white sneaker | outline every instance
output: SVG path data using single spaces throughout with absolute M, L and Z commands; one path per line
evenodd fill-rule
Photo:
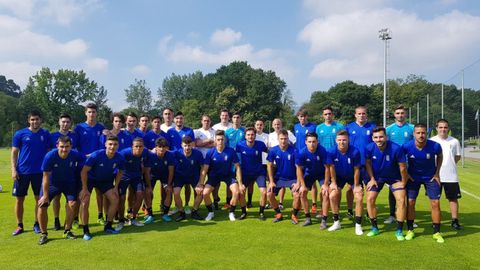
M 187 204 L 184 208 L 184 210 L 185 214 L 190 215 L 191 214 L 191 210 L 189 206 Z
M 340 221 L 334 221 L 334 222 L 328 229 L 328 231 L 335 231 L 341 229 L 341 226 Z
M 178 209 L 176 207 L 172 209 L 168 212 L 168 215 L 171 216 L 177 213 L 178 213 Z
M 413 225 L 414 228 L 418 228 L 418 226 L 415 222 Z
M 359 235 L 363 235 L 363 232 L 361 224 L 355 224 L 355 234 L 361 236 Z
M 389 216 L 388 218 L 384 220 L 384 224 L 390 224 L 394 223 L 396 219 L 395 218 L 394 216 Z
M 285 210 L 284 209 L 283 203 L 279 203 L 279 206 L 278 206 L 281 211 Z
M 115 228 L 116 231 L 121 231 L 124 227 L 124 222 L 119 222 Z
M 211 221 L 214 217 L 214 212 L 209 212 L 205 219 L 207 221 Z
M 140 222 L 135 219 L 131 219 L 131 224 L 132 226 L 136 226 L 140 227 L 145 225 L 144 223 Z
M 235 215 L 233 212 L 230 212 L 229 215 L 229 220 L 231 221 L 235 221 L 236 220 Z

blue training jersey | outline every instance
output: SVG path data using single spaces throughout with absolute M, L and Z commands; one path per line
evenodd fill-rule
M 142 179 L 142 174 L 143 176 L 142 169 L 145 167 L 151 167 L 149 157 L 149 151 L 145 147 L 140 156 L 133 155 L 133 151 L 131 147 L 123 149 L 119 153 L 125 158 L 125 167 L 124 172 L 122 176 L 122 180 L 133 179 Z
M 326 149 L 330 149 L 336 145 L 336 133 L 339 131 L 343 130 L 345 127 L 341 124 L 337 122 L 333 121 L 331 125 L 327 125 L 324 123 L 321 124 L 316 127 L 316 132 L 318 136 L 318 140 L 320 145 L 324 147 Z
M 90 126 L 85 122 L 77 125 L 74 130 L 77 135 L 77 150 L 82 154 L 86 156 L 102 148 L 104 146 L 100 144 L 100 137 L 104 129 L 103 125 L 97 122 L 94 126 Z
M 170 149 L 173 150 L 182 150 L 182 145 L 181 147 L 182 142 L 182 138 L 186 136 L 190 136 L 193 142 L 194 140 L 195 142 L 195 137 L 194 132 L 191 128 L 185 127 L 184 126 L 181 130 L 177 131 L 176 128 L 170 128 L 167 132 L 167 140 L 169 141 Z
M 429 181 L 434 175 L 436 171 L 436 156 L 442 153 L 441 145 L 431 140 L 427 140 L 426 144 L 422 149 L 418 149 L 415 145 L 415 141 L 412 140 L 403 145 L 403 151 L 408 161 L 408 172 L 411 177 L 415 180 L 425 181 Z
M 345 127 L 345 130 L 348 131 L 350 144 L 354 145 L 359 151 L 361 156 L 361 165 L 365 165 L 365 149 L 368 144 L 372 142 L 372 132 L 376 125 L 372 123 L 366 122 L 363 126 L 359 126 L 356 122 L 352 122 Z
M 115 136 L 117 136 L 119 145 L 118 150 L 119 151 L 132 146 L 132 142 L 131 138 L 129 134 L 122 131 L 121 131 Z M 105 149 L 105 144 L 107 137 L 107 135 L 103 134 L 100 137 L 100 139 L 101 149 Z
M 395 123 L 394 123 L 386 127 L 386 133 L 388 137 L 389 140 L 401 146 L 402 145 L 411 140 L 413 140 L 413 137 L 414 125 L 413 125 L 409 123 L 405 123 L 404 125 L 400 126 Z
M 133 144 L 133 140 L 136 138 L 142 138 L 143 140 L 143 133 L 136 129 L 132 132 L 131 132 L 126 129 L 120 132 L 119 135 L 121 134 L 122 138 L 124 138 L 124 146 L 127 147 L 131 147 Z
M 345 182 L 354 181 L 354 167 L 361 167 L 361 160 L 360 153 L 356 147 L 352 145 L 349 145 L 347 151 L 343 154 L 337 147 L 331 148 L 328 152 L 327 157 L 327 161 L 326 163 L 330 165 L 334 165 L 336 174 L 337 181 L 340 180 Z
M 387 141 L 386 146 L 383 153 L 374 142 L 370 143 L 366 148 L 366 159 L 370 159 L 374 177 L 376 181 L 381 180 L 401 180 L 401 176 L 400 172 L 399 163 L 405 163 L 406 161 L 405 155 L 403 153 L 401 146 L 391 141 Z
M 71 142 L 72 149 L 76 149 L 77 143 L 78 138 L 76 133 L 72 131 L 68 131 L 67 135 L 64 135 L 58 131 L 57 132 L 51 133 L 50 136 L 50 149 L 56 148 L 58 138 L 62 136 L 67 136 L 70 138 Z
M 50 185 L 57 186 L 65 186 L 72 185 L 76 184 L 78 175 L 77 174 L 79 170 L 83 165 L 85 159 L 83 155 L 74 150 L 71 150 L 65 159 L 61 158 L 59 154 L 57 149 L 54 149 L 47 153 L 47 154 L 43 160 L 42 167 L 42 172 L 51 172 L 50 179 Z
M 125 170 L 125 160 L 123 156 L 117 152 L 112 158 L 108 158 L 105 150 L 101 149 L 94 152 L 88 157 L 84 165 L 92 168 L 88 173 L 88 179 L 94 181 L 109 182 L 114 181 L 116 175 L 119 170 Z
M 45 129 L 40 128 L 37 132 L 33 132 L 28 128 L 23 128 L 15 133 L 12 140 L 12 146 L 18 148 L 19 152 L 16 169 L 19 174 L 34 174 L 42 172 L 41 168 L 42 162 L 47 152 L 50 147 L 50 136 L 49 132 Z
M 276 172 L 274 178 L 277 180 L 281 178 L 291 180 L 297 179 L 296 175 L 295 156 L 295 150 L 293 146 L 289 145 L 287 149 L 284 151 L 278 146 L 271 148 L 268 154 L 267 159 L 269 162 L 274 163 L 275 161 L 276 167 Z
M 296 165 L 304 167 L 303 168 L 304 177 L 312 177 L 316 180 L 325 180 L 325 166 L 327 157 L 327 153 L 324 147 L 318 144 L 316 151 L 310 152 L 307 147 L 304 148 L 297 153 L 296 158 Z
M 307 133 L 314 133 L 316 130 L 316 124 L 312 123 L 309 122 L 303 126 L 299 123 L 295 124 L 294 127 L 294 134 L 296 138 L 296 142 L 295 147 L 296 145 L 296 150 L 299 151 L 306 147 L 306 146 L 305 142 Z
M 175 157 L 173 152 L 167 151 L 163 157 L 160 157 L 158 154 L 150 152 L 150 160 L 151 170 L 152 180 L 156 180 L 161 179 L 165 181 L 169 178 L 168 177 L 169 171 L 168 170 L 169 166 L 175 166 Z
M 238 143 L 245 140 L 245 128 L 243 127 L 236 129 L 232 127 L 233 128 L 228 128 L 225 132 L 225 136 L 226 140 L 225 145 L 231 148 L 235 149 Z
M 146 148 L 151 150 L 155 148 L 156 146 L 156 140 L 161 137 L 166 138 L 167 136 L 167 134 L 161 130 L 159 131 L 161 132 L 157 133 L 153 130 L 149 130 L 145 135 L 143 138 L 144 139 L 144 143 Z
M 198 179 L 204 160 L 202 153 L 196 149 L 192 149 L 192 152 L 190 156 L 185 156 L 183 149 L 181 149 L 174 152 L 175 162 L 175 177 L 180 177 L 187 178 Z
M 241 166 L 242 176 L 258 176 L 263 175 L 264 177 L 266 173 L 262 163 L 262 154 L 267 151 L 267 147 L 264 142 L 259 141 L 255 141 L 252 147 L 248 146 L 246 141 L 242 141 L 237 144 L 236 149 L 235 147 L 236 152 L 240 154 Z
M 216 147 L 209 149 L 206 155 L 204 160 L 204 164 L 209 166 L 209 171 L 208 176 L 210 177 L 231 178 L 235 176 L 233 168 L 234 164 L 239 163 L 238 156 L 234 149 L 229 147 L 225 147 L 221 153 L 217 151 Z

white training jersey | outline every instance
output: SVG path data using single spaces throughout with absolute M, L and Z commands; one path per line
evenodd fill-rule
M 226 126 L 220 122 L 221 123 L 218 123 L 212 126 L 212 129 L 216 131 L 219 130 L 227 131 L 226 130 L 233 127 L 232 123 L 229 122 L 227 126 Z
M 260 141 L 262 141 L 268 148 L 269 142 L 268 144 L 269 135 L 266 133 L 258 134 L 257 132 L 256 135 L 255 140 Z M 266 159 L 268 154 L 264 152 L 263 154 L 262 152 L 262 164 L 267 164 L 267 160 Z
M 274 131 L 268 135 L 268 143 L 267 145 L 269 149 L 275 146 L 279 145 L 278 136 L 278 134 Z M 294 145 L 296 141 L 296 138 L 294 134 L 289 130 L 288 131 L 288 136 L 290 144 Z
M 440 170 L 440 181 L 443 183 L 455 183 L 459 181 L 457 172 L 457 168 L 455 160 L 455 156 L 461 156 L 461 149 L 460 144 L 458 140 L 448 135 L 447 139 L 442 139 L 438 135 L 429 139 L 440 144 L 442 148 L 443 161 Z
M 160 127 L 160 128 L 163 132 L 167 133 L 167 132 L 170 128 L 174 128 L 175 126 L 175 124 L 173 123 L 169 126 L 168 126 L 164 123 L 162 123 Z
M 194 130 L 194 133 L 196 140 L 204 140 L 211 139 L 213 140 L 215 136 L 215 130 L 212 128 L 206 130 L 202 128 L 200 128 Z M 211 148 L 205 147 L 196 147 L 203 155 L 204 159 L 207 153 Z

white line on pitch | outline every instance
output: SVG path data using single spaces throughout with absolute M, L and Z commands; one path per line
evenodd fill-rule
M 477 196 L 464 190 L 465 189 L 461 189 L 461 192 L 466 194 L 478 200 L 480 200 L 480 197 Z

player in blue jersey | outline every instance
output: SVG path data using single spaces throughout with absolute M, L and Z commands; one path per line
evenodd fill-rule
M 152 129 L 147 132 L 146 133 L 144 137 L 145 147 L 150 150 L 154 149 L 156 147 L 156 143 L 157 139 L 161 137 L 166 138 L 167 134 L 161 130 L 160 125 L 161 127 L 161 120 L 160 116 L 154 116 L 152 119 L 151 123 Z
M 144 137 L 148 131 L 149 119 L 151 118 L 146 114 L 141 114 L 139 118 L 138 125 L 140 126 L 136 129 L 142 134 L 142 137 Z
M 116 234 L 119 232 L 112 228 L 113 219 L 117 213 L 119 200 L 118 191 L 119 183 L 125 168 L 125 160 L 122 155 L 117 152 L 118 148 L 118 138 L 114 136 L 109 136 L 105 144 L 105 150 L 98 150 L 89 155 L 81 172 L 82 189 L 79 195 L 81 200 L 83 209 L 82 218 L 84 235 L 83 240 L 90 240 L 92 237 L 90 233 L 88 222 L 89 222 L 89 212 L 90 196 L 92 189 L 96 187 L 102 197 L 104 194 L 108 202 L 107 217 L 107 221 L 104 230 L 107 233 Z
M 278 136 L 279 145 L 272 148 L 270 150 L 267 157 L 267 169 L 269 181 L 267 192 L 267 197 L 269 200 L 271 206 L 275 212 L 275 218 L 272 222 L 280 222 L 283 218 L 278 202 L 275 197 L 277 195 L 281 188 L 291 188 L 293 200 L 292 209 L 291 220 L 293 224 L 297 224 L 298 220 L 296 217 L 301 206 L 299 192 L 300 186 L 297 182 L 295 159 L 295 148 L 289 144 L 288 131 L 281 129 Z M 275 174 L 273 164 L 276 163 L 276 171 Z
M 365 148 L 368 144 L 372 142 L 372 131 L 376 126 L 376 125 L 367 121 L 367 108 L 363 106 L 358 106 L 355 110 L 355 121 L 347 125 L 345 128 L 349 135 L 349 139 L 350 143 L 358 149 L 360 153 L 361 157 L 361 164 L 360 179 L 366 184 L 369 180 L 368 174 L 365 170 Z M 347 192 L 347 199 L 348 213 L 349 217 L 353 217 L 353 212 L 351 207 L 353 206 L 353 194 L 351 188 Z
M 239 112 L 234 112 L 232 115 L 232 127 L 229 128 L 225 130 L 226 146 L 235 149 L 236 146 L 238 142 L 246 140 L 245 139 L 245 128 L 241 126 L 241 116 Z M 231 200 L 232 195 L 229 187 L 227 185 L 226 190 L 226 204 L 222 207 L 225 209 L 231 208 L 228 202 L 232 201 Z M 237 156 L 240 157 L 240 155 Z
M 328 189 L 331 181 L 334 187 L 336 181 L 334 177 L 330 179 L 330 171 L 326 167 L 327 152 L 322 146 L 318 145 L 318 139 L 317 135 L 314 131 L 313 133 L 307 133 L 305 140 L 306 147 L 305 147 L 296 154 L 296 160 L 295 162 L 297 167 L 296 172 L 297 180 L 297 184 L 300 185 L 300 194 L 303 208 L 304 208 L 306 219 L 302 226 L 307 226 L 312 224 L 309 203 L 307 198 L 308 192 L 316 184 L 317 180 L 322 188 L 322 193 L 324 201 L 322 204 L 322 210 L 328 209 L 327 205 L 329 200 L 328 193 Z M 333 218 L 338 222 L 338 212 Z M 297 213 L 294 213 L 293 219 L 297 220 Z M 325 217 L 329 212 L 324 212 Z
M 419 193 L 420 186 L 424 185 L 427 194 L 430 200 L 430 204 L 433 230 L 433 238 L 439 243 L 443 243 L 444 239 L 440 233 L 441 214 L 439 201 L 441 192 L 441 187 L 439 174 L 443 158 L 441 145 L 433 141 L 427 139 L 427 130 L 426 125 L 419 123 L 414 126 L 414 140 L 410 141 L 403 145 L 403 149 L 408 161 L 408 172 L 410 180 L 406 185 L 408 202 L 407 211 L 407 226 L 408 230 L 405 239 L 409 240 L 413 239 L 415 235 L 413 229 L 413 225 L 415 217 L 415 209 L 416 199 Z
M 406 159 L 401 146 L 387 139 L 385 128 L 381 127 L 376 127 L 373 131 L 372 137 L 374 142 L 367 145 L 365 152 L 366 158 L 366 169 L 370 178 L 367 187 L 367 208 L 372 228 L 366 236 L 376 236 L 379 232 L 377 224 L 377 215 L 376 200 L 384 184 L 388 184 L 395 197 L 397 205 L 396 219 L 397 221 L 397 228 L 395 234 L 397 240 L 401 241 L 405 240 L 402 230 L 406 212 L 405 205 L 405 186 L 407 182 Z
M 57 139 L 62 136 L 68 136 L 71 141 L 71 148 L 76 150 L 77 134 L 71 130 L 72 124 L 72 120 L 70 115 L 66 114 L 60 114 L 58 123 L 59 125 L 59 129 L 57 132 L 51 133 L 50 138 L 50 149 L 56 149 Z M 52 206 L 54 214 L 54 230 L 60 230 L 61 226 L 59 217 L 60 209 L 60 200 L 61 194 L 58 194 L 52 201 Z
M 124 149 L 130 147 L 132 142 L 128 133 L 124 132 L 123 128 L 125 123 L 125 116 L 122 114 L 117 112 L 112 115 L 111 119 L 112 123 L 112 129 L 110 130 L 104 130 L 102 135 L 100 137 L 100 142 L 102 146 L 103 149 L 106 141 L 106 139 L 109 135 L 116 136 L 117 136 L 119 141 L 119 151 Z
M 119 232 L 123 227 L 125 223 L 125 203 L 127 190 L 131 190 L 135 193 L 132 208 L 131 216 L 128 223 L 134 226 L 144 226 L 144 224 L 136 219 L 144 197 L 145 185 L 151 189 L 150 174 L 150 169 L 151 167 L 149 159 L 150 155 L 147 149 L 145 149 L 143 139 L 138 137 L 133 140 L 132 146 L 119 152 L 125 158 L 125 168 L 118 188 L 119 198 L 119 204 L 118 208 L 119 218 L 119 222 L 116 228 Z M 154 219 L 148 219 L 145 223 L 151 223 Z
M 78 124 L 75 128 L 75 132 L 78 138 L 77 147 L 78 152 L 82 154 L 87 157 L 93 152 L 103 148 L 105 144 L 100 143 L 100 138 L 104 129 L 105 129 L 103 125 L 97 122 L 97 105 L 93 103 L 88 103 L 85 107 L 86 122 Z M 105 223 L 103 216 L 103 198 L 100 193 L 96 188 L 96 198 L 98 213 L 98 217 L 97 222 L 104 225 Z
M 256 182 L 260 192 L 259 213 L 259 220 L 265 220 L 264 212 L 266 201 L 266 171 L 262 164 L 262 154 L 267 152 L 267 147 L 265 143 L 255 140 L 256 136 L 255 128 L 251 127 L 245 130 L 245 141 L 240 141 L 235 148 L 236 152 L 240 154 L 241 167 L 243 184 L 245 188 L 245 190 Z M 242 213 L 239 219 L 243 219 L 246 218 L 246 211 Z M 245 197 L 244 193 L 243 197 Z
M 316 130 L 316 126 L 315 124 L 308 121 L 308 114 L 306 110 L 302 109 L 297 112 L 297 117 L 299 121 L 299 123 L 295 124 L 294 127 L 294 133 L 296 138 L 296 142 L 295 146 L 297 151 L 298 152 L 304 148 L 306 147 L 306 135 L 309 133 L 314 133 Z
M 137 127 L 138 119 L 137 115 L 133 112 L 129 112 L 126 116 L 126 126 L 124 130 L 123 131 L 127 136 L 127 140 L 125 141 L 125 145 L 130 148 L 132 144 L 134 139 L 138 137 L 143 139 L 144 134 L 139 130 L 135 127 Z
M 363 235 L 362 225 L 363 197 L 363 186 L 360 180 L 360 168 L 361 164 L 359 151 L 354 146 L 349 144 L 349 137 L 347 131 L 342 130 L 337 132 L 336 141 L 336 146 L 328 151 L 326 162 L 332 176 L 336 179 L 337 189 L 335 190 L 330 190 L 330 197 L 332 212 L 338 214 L 340 206 L 342 190 L 347 183 L 353 188 L 353 190 L 355 201 L 355 231 L 356 235 Z M 341 227 L 339 221 L 337 226 L 332 228 Z
M 406 108 L 402 105 L 398 105 L 394 110 L 395 122 L 390 125 L 386 128 L 386 132 L 389 140 L 401 146 L 407 142 L 413 139 L 413 133 L 414 125 L 407 122 L 407 113 Z M 393 194 L 389 189 L 389 200 L 390 216 L 383 222 L 386 224 L 392 224 L 395 220 L 395 209 L 396 201 Z
M 159 137 L 156 141 L 156 146 L 150 157 L 151 169 L 151 191 L 147 186 L 146 191 L 146 199 L 145 201 L 149 215 L 152 216 L 152 208 L 153 191 L 157 181 L 160 181 L 160 195 L 161 199 L 160 208 L 163 214 L 162 219 L 167 222 L 171 221 L 171 218 L 168 214 L 172 203 L 173 185 L 173 181 L 175 166 L 175 157 L 174 152 L 170 152 L 168 142 L 164 137 Z
M 174 178 L 174 188 L 173 190 L 175 203 L 179 213 L 176 219 L 177 223 L 185 219 L 186 219 L 186 212 L 184 209 L 180 194 L 183 186 L 191 186 L 195 191 L 195 195 L 193 208 L 191 212 L 191 218 L 198 220 L 204 219 L 198 214 L 198 209 L 203 199 L 203 185 L 200 184 L 199 180 L 200 172 L 202 168 L 204 160 L 203 155 L 197 149 L 193 149 L 194 141 L 189 135 L 182 138 L 182 149 L 175 151 L 174 155 L 176 163 Z
M 16 197 L 15 210 L 16 220 L 18 225 L 16 229 L 12 234 L 14 236 L 23 233 L 24 229 L 23 223 L 24 201 L 27 194 L 28 188 L 31 184 L 36 202 L 38 202 L 42 180 L 42 171 L 41 169 L 42 161 L 50 146 L 50 136 L 49 132 L 41 127 L 42 120 L 40 113 L 36 111 L 31 111 L 28 116 L 29 127 L 20 130 L 15 133 L 12 140 L 11 161 L 11 174 L 13 182 L 13 188 L 12 195 Z M 35 221 L 33 229 L 36 234 L 40 233 L 40 229 L 37 218 L 38 208 L 36 203 L 35 209 Z
M 38 214 L 38 218 L 42 235 L 38 243 L 41 245 L 46 243 L 48 239 L 47 234 L 48 213 L 47 209 L 51 200 L 57 196 L 57 194 L 63 193 L 67 200 L 64 238 L 69 239 L 75 239 L 76 237 L 71 231 L 74 216 L 77 202 L 78 189 L 77 188 L 76 173 L 78 166 L 82 166 L 84 158 L 81 154 L 72 149 L 71 139 L 67 136 L 62 136 L 57 139 L 56 148 L 48 153 L 45 157 L 42 164 L 43 177 L 42 186 L 41 197 L 38 202 L 39 209 Z
M 217 130 L 215 134 L 215 147 L 209 150 L 205 158 L 203 168 L 201 172 L 199 184 L 200 186 L 204 186 L 203 195 L 205 203 L 209 213 L 205 219 L 208 221 L 213 219 L 214 215 L 210 194 L 216 186 L 223 182 L 228 186 L 232 193 L 231 201 L 227 202 L 230 206 L 229 214 L 229 218 L 232 222 L 236 220 L 234 212 L 239 199 L 242 210 L 242 214 L 246 212 L 246 203 L 243 195 L 245 190 L 242 180 L 242 174 L 237 153 L 231 148 L 226 146 L 225 132 L 221 130 Z M 208 180 L 205 184 L 205 180 L 208 173 Z M 235 167 L 235 171 L 231 170 Z

